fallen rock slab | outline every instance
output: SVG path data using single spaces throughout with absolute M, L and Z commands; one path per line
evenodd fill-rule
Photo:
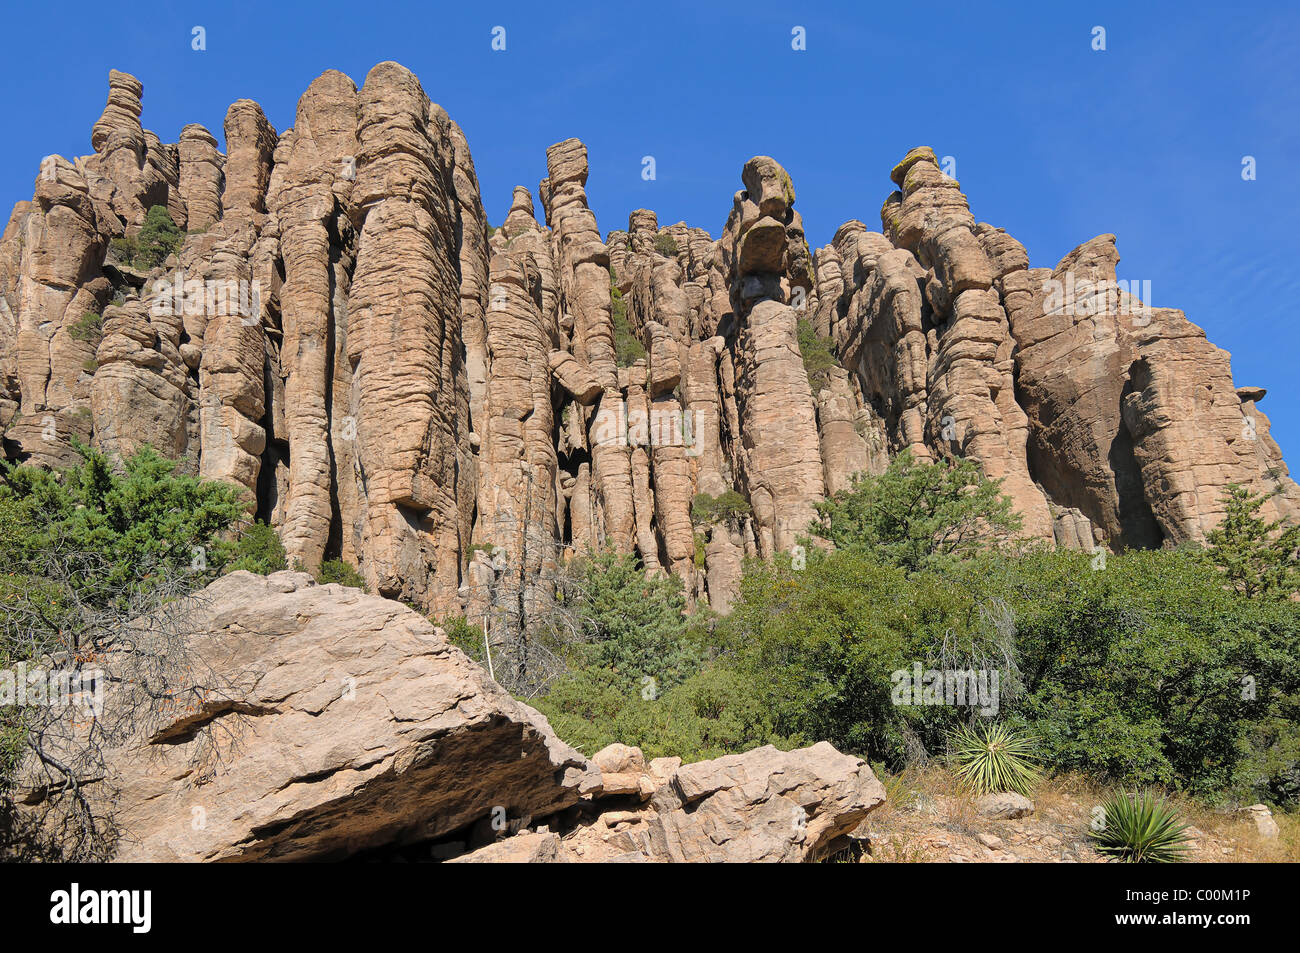
M 267 577 L 237 571 L 210 584 L 188 607 L 189 653 L 207 669 L 203 683 L 220 685 L 199 706 L 179 706 L 149 730 L 104 753 L 109 776 L 87 785 L 86 791 L 113 798 L 119 834 L 116 861 L 334 860 L 377 849 L 435 839 L 467 827 L 501 806 L 509 816 L 545 817 L 572 805 L 597 774 L 580 754 L 559 740 L 539 713 L 512 698 L 424 618 L 400 603 L 337 585 L 318 585 L 305 573 L 279 572 Z M 36 787 L 25 796 L 27 810 L 39 810 L 44 793 Z

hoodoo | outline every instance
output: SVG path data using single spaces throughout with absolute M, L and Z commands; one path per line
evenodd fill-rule
M 735 596 L 743 556 L 770 557 L 799 545 L 821 499 L 908 450 L 918 459 L 969 458 L 1003 484 L 1029 537 L 1072 549 L 1155 547 L 1202 539 L 1221 520 L 1227 483 L 1269 493 L 1262 517 L 1295 515 L 1300 499 L 1258 405 L 1264 390 L 1234 384 L 1228 357 L 1177 309 L 1148 307 L 1116 280 L 1115 236 L 1086 240 L 1053 268 L 1031 268 L 1027 250 L 1003 230 L 974 219 L 965 195 L 927 147 L 912 149 L 893 170 L 878 232 L 849 220 L 816 252 L 806 242 L 792 178 L 774 157 L 738 158 L 740 185 L 718 235 L 641 210 L 603 236 L 587 197 L 588 150 L 577 138 L 551 145 L 536 193 L 521 185 L 500 228 L 488 226 L 467 138 L 406 68 L 386 61 L 357 85 L 337 70 L 319 76 L 300 99 L 293 128 L 277 132 L 255 102 L 236 101 L 225 118 L 225 155 L 208 129 L 188 124 L 173 145 L 141 127 L 142 81 L 114 70 L 88 156 L 43 162 L 32 200 L 16 205 L 0 244 L 0 420 L 5 458 L 50 465 L 72 463 L 76 441 L 124 455 L 148 443 L 192 473 L 241 485 L 304 569 L 340 557 L 359 567 L 372 590 L 441 613 L 474 613 L 490 583 L 514 579 L 519 614 L 548 595 L 540 582 L 566 555 L 599 545 L 637 554 L 648 571 L 678 576 L 691 600 L 725 610 Z M 145 254 L 152 209 L 164 209 L 184 239 L 160 257 Z M 733 493 L 748 506 L 727 520 L 692 517 L 693 500 Z

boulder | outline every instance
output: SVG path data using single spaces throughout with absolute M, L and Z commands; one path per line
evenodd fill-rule
M 603 391 L 603 385 L 589 367 L 569 353 L 556 350 L 549 353 L 547 358 L 549 366 L 557 381 L 579 404 L 588 405 L 593 404 Z
M 582 756 L 555 737 L 543 716 L 509 696 L 426 619 L 401 604 L 334 584 L 317 586 L 306 573 L 282 572 L 263 577 L 239 570 L 214 582 L 192 599 L 184 609 L 190 670 L 203 672 L 201 686 L 177 686 L 176 697 L 199 699 L 188 706 L 165 707 L 158 722 L 105 752 L 106 777 L 88 780 L 85 790 L 116 804 L 119 861 L 328 860 L 450 835 L 504 808 L 507 816 L 545 817 L 574 804 L 597 775 Z M 46 792 L 33 784 L 23 810 L 38 811 Z
M 885 798 L 884 789 L 864 761 L 838 753 L 829 743 L 784 753 L 770 745 L 741 754 L 676 767 L 646 805 L 635 811 L 611 812 L 565 836 L 565 848 L 574 860 L 622 860 L 630 853 L 654 862 L 799 862 L 819 859 L 833 851 Z M 671 763 L 657 758 L 651 768 L 662 771 L 671 767 Z
M 1253 805 L 1244 809 L 1254 823 L 1258 833 L 1264 840 L 1276 840 L 1279 836 L 1280 830 L 1267 805 L 1261 804 Z
M 556 833 L 521 833 L 451 859 L 448 863 L 552 863 L 563 862 L 560 852 L 560 838 Z
M 1030 799 L 1014 792 L 989 793 L 978 798 L 975 803 L 977 812 L 982 816 L 995 819 L 1013 819 L 1026 816 L 1034 812 L 1034 804 Z

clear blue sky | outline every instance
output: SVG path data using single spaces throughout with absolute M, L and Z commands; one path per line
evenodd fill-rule
M 1152 281 L 1152 304 L 1181 308 L 1232 356 L 1236 382 L 1269 388 L 1263 408 L 1291 464 L 1300 470 L 1300 338 L 1289 325 L 1300 294 L 1300 175 L 1300 14 L 1294 4 L 1122 3 L 751 3 L 728 5 L 713 2 L 462 4 L 354 2 L 158 3 L 139 0 L 119 10 L 72 0 L 7 8 L 0 189 L 4 206 L 29 197 L 43 155 L 89 153 L 91 126 L 103 107 L 110 67 L 134 73 L 145 83 L 144 123 L 165 141 L 175 141 L 184 123 L 201 122 L 220 138 L 225 108 L 238 97 L 258 100 L 278 130 L 292 125 L 297 97 L 323 69 L 339 68 L 361 84 L 372 65 L 388 58 L 406 64 L 467 132 L 492 223 L 502 221 L 515 183 L 533 188 L 545 174 L 545 146 L 573 135 L 587 142 L 592 168 L 588 191 L 602 231 L 625 226 L 629 210 L 652 207 L 665 225 L 682 219 L 719 234 L 747 157 L 774 155 L 793 177 L 810 243 L 820 247 L 850 217 L 877 228 L 891 166 L 914 144 L 952 156 L 976 217 L 1006 228 L 1027 246 L 1033 265 L 1052 266 L 1072 247 L 1102 232 L 1118 234 L 1121 278 Z M 506 27 L 506 51 L 491 50 L 492 27 Z M 807 51 L 791 50 L 791 29 L 806 28 Z M 641 179 L 643 155 L 656 158 L 657 180 Z M 195 25 L 206 28 L 206 52 L 190 49 Z M 1240 177 L 1245 154 L 1257 159 L 1257 180 Z M 1106 28 L 1107 51 L 1092 50 L 1092 29 Z

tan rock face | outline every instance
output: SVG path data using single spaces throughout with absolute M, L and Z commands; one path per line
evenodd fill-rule
M 356 499 L 347 499 L 346 513 L 333 491 L 338 457 L 346 458 L 340 485 L 350 476 L 354 455 L 346 434 L 331 430 L 331 412 L 336 404 L 351 408 L 351 362 L 336 358 L 347 353 L 346 301 L 350 287 L 353 232 L 347 214 L 355 171 L 358 100 L 355 84 L 341 73 L 331 71 L 318 78 L 301 98 L 287 155 L 280 155 L 279 187 L 272 200 L 281 232 L 280 245 L 285 277 L 280 294 L 283 335 L 279 366 L 284 379 L 284 433 L 291 450 L 282 537 L 287 552 L 309 569 L 316 569 L 324 555 L 335 507 L 354 551 L 358 515 Z M 335 241 L 340 245 L 339 254 L 330 254 Z
M 1220 518 L 1225 483 L 1278 491 L 1265 510 L 1273 518 L 1298 512 L 1300 497 L 1259 409 L 1263 388 L 1234 386 L 1228 359 L 1176 310 L 1150 309 L 1113 289 L 1118 255 L 1110 235 L 1083 244 L 1053 269 L 1034 268 L 1017 240 L 971 216 L 965 195 L 922 147 L 895 166 L 878 233 L 850 220 L 813 256 L 805 238 L 791 175 L 771 156 L 749 159 L 720 236 L 639 208 L 604 238 L 587 196 L 588 150 L 577 138 L 551 145 L 536 194 L 516 186 L 508 215 L 491 236 L 467 138 L 403 66 L 381 63 L 361 87 L 336 70 L 323 73 L 301 97 L 293 127 L 278 135 L 255 102 L 234 102 L 224 122 L 228 156 L 198 124 L 167 144 L 142 126 L 143 83 L 115 70 L 88 157 L 43 162 L 30 201 L 17 204 L 0 239 L 0 421 L 5 457 L 58 466 L 72 462 L 74 438 L 123 454 L 152 443 L 190 472 L 244 486 L 253 513 L 277 526 L 291 558 L 308 568 L 339 556 L 358 566 L 375 589 L 439 613 L 478 612 L 508 579 L 518 615 L 547 591 L 542 578 L 590 546 L 637 554 L 646 570 L 680 578 L 689 601 L 724 609 L 736 595 L 743 557 L 791 550 L 813 519 L 815 503 L 906 450 L 922 461 L 967 456 L 1004 484 L 1030 536 L 1068 548 L 1155 546 L 1203 537 Z M 189 233 L 176 256 L 147 274 L 119 261 L 111 240 L 135 234 L 151 206 L 164 205 Z M 801 320 L 830 344 L 839 362 L 813 390 L 798 346 Z M 693 502 L 735 491 L 752 511 L 720 522 L 694 523 Z M 484 544 L 502 550 L 487 564 L 469 553 Z
M 103 337 L 96 354 L 97 367 L 90 387 L 98 444 L 107 451 L 124 457 L 148 444 L 171 458 L 184 458 L 191 447 L 191 421 L 195 412 L 192 382 L 182 362 L 178 345 L 182 330 L 180 318 L 165 307 L 154 308 L 155 302 L 132 301 L 120 307 L 109 306 L 104 313 Z
M 157 149 L 151 149 L 151 140 L 156 147 L 157 139 L 143 129 L 141 123 L 143 87 L 139 80 L 129 74 L 112 70 L 109 77 L 110 89 L 105 110 L 92 129 L 91 143 L 97 155 L 86 160 L 91 195 L 122 222 L 104 222 L 114 235 L 141 224 L 150 206 L 157 204 L 168 205 L 168 174 L 162 166 L 166 161 Z
M 1233 384 L 1228 355 L 1205 340 L 1204 333 L 1177 310 L 1151 308 L 1116 285 L 1117 252 L 1112 235 L 1103 235 L 1075 249 L 1050 273 L 1011 275 L 1012 329 L 1016 337 L 1018 379 L 1031 421 L 1031 453 L 1044 485 L 1060 504 L 1077 509 L 1116 543 L 1133 547 L 1200 539 L 1221 520 L 1223 487 L 1233 481 L 1260 492 L 1283 491 L 1266 504 L 1271 519 L 1296 513 L 1297 492 L 1268 433 L 1268 422 L 1255 407 L 1256 390 L 1239 393 Z
M 788 173 L 769 157 L 755 157 L 746 164 L 742 174 L 747 189 L 735 195 L 733 209 L 720 243 L 721 261 L 730 291 L 731 318 L 720 323 L 735 335 L 727 334 L 735 370 L 734 391 L 740 429 L 731 454 L 753 510 L 759 552 L 765 559 L 792 548 L 816 516 L 812 505 L 824 496 L 825 488 L 815 402 L 798 344 L 797 323 L 804 311 L 791 305 L 793 288 L 805 292 L 811 284 L 811 263 L 796 212 L 791 208 L 795 195 Z
M 1260 490 L 1281 489 L 1269 505 L 1274 516 L 1296 512 L 1297 488 L 1278 467 L 1281 457 L 1252 401 L 1234 389 L 1226 357 L 1177 311 L 1149 308 L 1116 287 L 1114 236 L 1101 236 L 1073 251 L 1055 270 L 1030 269 L 1025 248 L 1001 230 L 975 222 L 956 183 L 942 174 L 929 148 L 912 150 L 891 174 L 900 187 L 882 207 L 883 236 L 849 221 L 817 256 L 818 283 L 814 325 L 831 337 L 861 401 L 868 449 L 881 445 L 891 454 L 906 449 L 922 459 L 956 455 L 975 458 L 986 474 L 999 479 L 1023 519 L 1026 535 L 1080 550 L 1102 545 L 1147 547 L 1203 537 L 1221 518 L 1223 486 L 1233 480 Z M 843 403 L 822 409 L 824 440 Z M 838 440 L 836 453 L 852 453 L 851 444 Z M 836 467 L 828 466 L 826 478 L 834 486 Z M 865 467 L 869 471 L 886 462 L 876 457 Z
M 88 193 L 90 181 L 73 165 L 58 159 L 47 162 L 37 180 L 34 200 L 16 209 L 4 236 L 5 251 L 4 298 L 10 335 L 0 350 L 9 362 L 7 399 L 17 405 L 5 439 L 35 462 L 52 465 L 71 462 L 69 439 L 90 435 L 89 400 L 98 332 L 82 336 L 73 332 L 86 313 L 98 313 L 108 296 L 108 284 L 99 277 L 99 263 L 108 244 L 98 228 L 100 209 Z
M 160 721 L 105 753 L 109 776 L 86 787 L 91 798 L 116 797 L 116 820 L 122 831 L 116 861 L 338 860 L 365 849 L 433 839 L 489 817 L 495 807 L 512 817 L 549 815 L 572 804 L 599 776 L 578 753 L 557 739 L 541 715 L 510 697 L 424 618 L 399 603 L 335 585 L 318 586 L 304 573 L 283 572 L 264 577 L 237 571 L 210 585 L 187 611 L 187 652 L 204 660 L 205 697 L 195 711 L 164 711 Z M 204 824 L 191 823 L 200 808 Z
M 1014 399 L 1013 340 L 994 280 L 999 275 L 975 232 L 975 223 L 957 183 L 941 172 L 931 150 L 917 148 L 893 170 L 892 177 L 902 188 L 900 203 L 886 206 L 881 219 L 895 243 L 912 252 L 927 271 L 926 294 L 937 339 L 930 365 L 926 425 L 932 441 L 948 452 L 976 459 L 988 477 L 1003 480 L 1003 489 L 1012 499 L 1030 537 L 1051 538 L 1051 518 L 1045 495 L 1031 478 L 1026 458 L 1027 418 Z
M 541 311 L 541 276 L 534 257 L 546 251 L 537 233 L 537 243 L 522 239 L 511 253 L 494 255 L 490 264 L 491 300 L 487 314 L 488 375 L 480 461 L 481 484 L 476 534 L 482 541 L 502 548 L 513 567 L 521 567 L 525 577 L 536 577 L 543 568 L 554 568 L 558 555 L 556 492 L 558 465 L 553 433 L 555 423 L 551 401 L 552 377 L 546 357 L 556 345 L 557 332 Z
M 812 504 L 825 495 L 815 405 L 798 349 L 795 310 L 774 300 L 759 300 L 749 313 L 738 338 L 737 387 L 741 400 L 742 455 L 745 478 L 758 526 L 760 553 L 767 557 L 790 549 L 816 516 Z
M 826 383 L 816 396 L 817 410 L 825 485 L 828 494 L 850 489 L 854 475 L 865 473 L 879 474 L 887 465 L 887 454 L 883 451 L 878 430 L 872 426 L 871 415 L 864 409 L 845 368 L 833 368 Z
M 211 227 L 219 220 L 221 211 L 221 194 L 224 186 L 223 157 L 217 149 L 216 139 L 200 124 L 189 124 L 182 130 L 179 142 L 179 171 L 178 188 L 187 213 L 186 227 L 191 231 L 201 231 Z
M 249 100 L 239 100 L 229 108 L 225 121 L 225 133 L 228 151 L 225 166 L 225 188 L 222 196 L 223 218 L 233 226 L 246 224 L 261 225 L 261 217 L 265 212 L 265 199 L 270 176 L 271 164 L 277 137 L 258 104 Z
M 357 258 L 348 310 L 348 359 L 352 366 L 356 406 L 357 455 L 366 490 L 361 533 L 367 576 L 382 593 L 437 600 L 456 590 L 461 543 L 457 516 L 458 476 L 455 462 L 458 443 L 469 435 L 456 393 L 467 388 L 459 344 L 460 299 L 451 168 L 454 156 L 446 113 L 431 103 L 413 74 L 394 63 L 382 63 L 371 71 L 359 97 L 357 177 L 352 195 L 359 227 Z

